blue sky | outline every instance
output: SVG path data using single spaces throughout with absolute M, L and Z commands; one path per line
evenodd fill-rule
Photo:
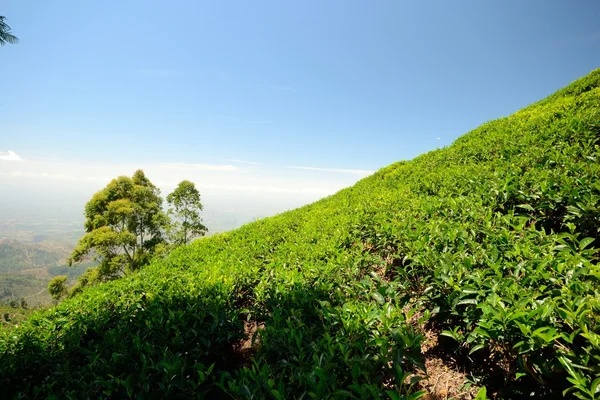
M 113 173 L 136 166 L 179 165 L 182 171 L 204 171 L 200 179 L 232 186 L 293 184 L 298 188 L 324 188 L 320 195 L 347 185 L 374 170 L 447 144 L 485 121 L 508 115 L 600 66 L 600 3 L 596 1 L 417 1 L 138 1 L 44 1 L 4 0 L 0 9 L 21 43 L 1 48 L 0 152 L 12 151 L 31 165 L 1 162 L 4 175 L 39 177 L 43 174 L 79 178 L 77 171 L 85 168 Z M 247 173 L 240 179 L 213 175 L 233 173 L 229 166 Z M 290 169 L 285 166 L 331 169 Z

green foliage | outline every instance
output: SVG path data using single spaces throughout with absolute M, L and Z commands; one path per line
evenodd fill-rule
M 167 196 L 166 200 L 171 207 L 169 211 L 169 215 L 172 219 L 171 224 L 171 242 L 176 246 L 189 244 L 196 237 L 204 236 L 208 230 L 202 223 L 200 213 L 203 209 L 201 202 L 200 193 L 192 182 L 184 180 L 177 187 L 174 191 Z
M 53 277 L 48 284 L 48 291 L 52 297 L 55 301 L 59 301 L 60 299 L 68 294 L 68 288 L 66 284 L 68 277 L 64 275 Z
M 5 21 L 6 18 L 4 16 L 0 16 L 0 46 L 3 46 L 8 43 L 10 44 L 14 44 L 18 43 L 19 39 L 11 33 L 11 29 L 10 27 Z
M 37 311 L 41 308 L 32 308 L 30 307 L 22 308 L 19 301 L 13 301 L 8 304 L 0 303 L 0 327 L 10 327 L 21 324 L 24 320 Z
M 438 335 L 438 350 L 450 355 L 482 386 L 476 398 L 598 398 L 600 383 L 600 271 L 598 265 L 600 245 L 600 69 L 547 98 L 507 118 L 489 122 L 457 140 L 453 145 L 388 167 L 333 196 L 307 206 L 184 246 L 127 277 L 89 288 L 48 311 L 35 313 L 24 324 L 0 332 L 0 384 L 8 397 L 66 398 L 151 398 L 156 397 L 255 398 L 415 399 L 423 396 L 418 381 L 427 376 L 422 348 L 424 325 Z M 130 216 L 131 203 L 119 202 L 89 222 L 92 228 L 116 214 Z M 115 186 L 130 184 L 117 179 Z
M 108 281 L 133 272 L 149 262 L 156 246 L 164 241 L 162 233 L 167 224 L 167 218 L 161 209 L 162 203 L 160 192 L 139 169 L 131 178 L 124 176 L 114 179 L 102 190 L 95 194 L 85 207 L 85 225 L 86 233 L 79 241 L 68 261 L 70 265 L 84 261 L 92 251 L 98 264 L 93 273 L 86 274 L 85 279 L 79 282 L 79 286 L 98 281 Z

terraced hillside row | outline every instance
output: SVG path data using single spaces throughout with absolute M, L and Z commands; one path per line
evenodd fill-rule
M 484 124 L 447 147 L 383 169 L 353 186 L 314 204 L 193 243 L 127 278 L 94 287 L 48 311 L 38 313 L 19 326 L 0 332 L 0 386 L 10 396 L 26 398 L 146 398 L 185 397 L 268 399 L 301 398 L 361 399 L 366 398 L 415 399 L 424 396 L 431 398 L 543 398 L 562 397 L 597 398 L 600 385 L 600 305 L 598 253 L 600 245 L 600 69 L 545 99 L 505 118 Z

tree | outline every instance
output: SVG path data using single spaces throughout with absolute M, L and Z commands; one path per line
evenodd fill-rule
M 7 43 L 11 44 L 15 44 L 18 43 L 19 39 L 15 36 L 11 34 L 11 29 L 9 25 L 5 22 L 5 18 L 4 16 L 0 16 L 0 46 L 4 46 Z
M 53 277 L 48 284 L 48 290 L 50 294 L 55 301 L 59 301 L 60 299 L 68 294 L 68 289 L 66 283 L 68 277 L 64 275 Z
M 77 282 L 71 289 L 67 296 L 72 297 L 77 295 L 82 292 L 83 288 L 87 286 L 88 284 L 92 284 L 101 280 L 96 267 L 91 267 L 86 270 L 83 274 L 78 277 Z
M 167 202 L 172 208 L 169 209 L 169 214 L 172 218 L 171 232 L 170 236 L 172 241 L 176 246 L 189 244 L 195 238 L 205 235 L 208 230 L 203 224 L 199 213 L 204 209 L 201 203 L 200 193 L 192 182 L 185 180 L 180 182 L 176 189 L 167 196 Z
M 67 261 L 70 266 L 85 260 L 92 251 L 99 266 L 86 275 L 85 282 L 81 281 L 75 286 L 79 289 L 87 284 L 115 279 L 135 271 L 148 263 L 157 245 L 164 242 L 163 233 L 168 224 L 168 219 L 162 210 L 162 200 L 159 189 L 151 183 L 141 170 L 137 170 L 131 178 L 122 176 L 112 180 L 105 188 L 95 194 L 85 207 L 85 233 Z

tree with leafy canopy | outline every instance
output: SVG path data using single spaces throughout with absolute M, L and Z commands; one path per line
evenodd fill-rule
M 48 286 L 48 290 L 50 294 L 55 301 L 59 301 L 60 299 L 68 294 L 68 288 L 66 284 L 68 277 L 64 275 L 59 275 L 61 276 L 56 276 L 49 281 Z
M 200 194 L 194 183 L 185 180 L 180 182 L 176 189 L 167 196 L 167 201 L 170 206 L 169 214 L 172 218 L 170 234 L 170 238 L 174 246 L 185 245 L 191 242 L 194 238 L 204 236 L 208 230 L 203 224 L 199 213 L 203 210 Z
M 85 279 L 80 279 L 74 290 L 79 291 L 83 286 L 101 281 L 112 280 L 131 273 L 148 264 L 157 246 L 165 241 L 163 233 L 168 224 L 168 218 L 162 210 L 162 200 L 159 189 L 151 183 L 141 170 L 137 170 L 132 177 L 122 176 L 112 180 L 105 188 L 95 194 L 85 207 L 85 233 L 67 261 L 70 266 L 85 260 L 92 252 L 98 266 L 84 274 Z
M 6 18 L 4 16 L 0 16 L 0 46 L 3 46 L 8 43 L 10 44 L 14 44 L 18 43 L 19 39 L 11 33 L 11 29 L 10 27 L 5 21 Z

